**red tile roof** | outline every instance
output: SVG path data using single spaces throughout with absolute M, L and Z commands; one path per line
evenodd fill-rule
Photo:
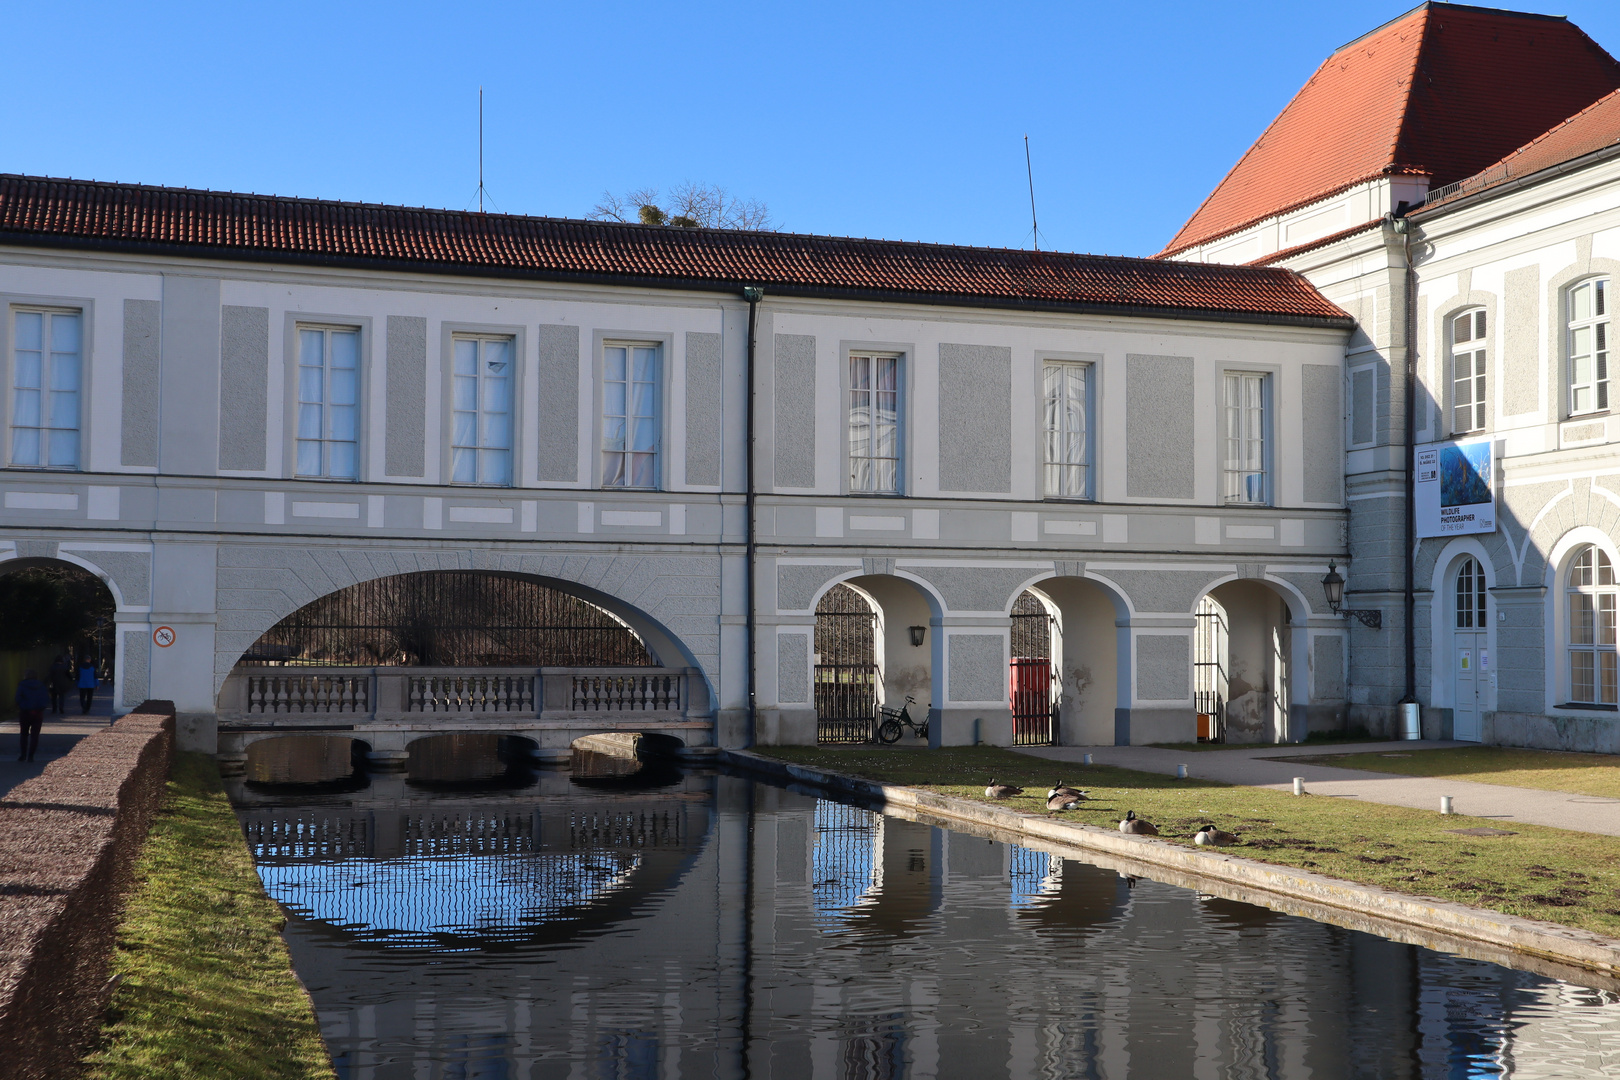
M 19 176 L 0 175 L 0 244 L 62 244 L 198 256 L 387 267 L 400 270 L 725 290 L 756 284 L 775 294 L 858 297 L 979 306 L 1139 312 L 1179 317 L 1349 325 L 1349 317 L 1292 271 L 1113 257 L 760 232 L 692 229 L 424 209 Z
M 1454 184 L 1432 191 L 1424 204 L 1425 210 L 1522 178 L 1620 144 L 1620 90 L 1617 90 L 1478 173 Z
M 1475 173 L 1620 86 L 1620 63 L 1564 18 L 1430 2 L 1343 47 L 1327 59 L 1164 249 L 1163 258 L 1383 175 L 1428 175 L 1432 188 L 1449 184 Z

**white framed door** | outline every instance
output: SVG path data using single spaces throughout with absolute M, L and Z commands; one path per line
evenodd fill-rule
M 1479 741 L 1481 737 L 1481 713 L 1488 686 L 1489 673 L 1486 669 L 1489 662 L 1485 633 L 1459 631 L 1454 634 L 1453 691 L 1453 738 L 1464 741 Z

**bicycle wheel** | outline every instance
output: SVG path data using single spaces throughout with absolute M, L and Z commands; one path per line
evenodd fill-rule
M 885 719 L 878 728 L 878 738 L 881 743 L 891 744 L 899 740 L 902 734 L 902 727 L 895 719 Z
M 925 720 L 916 726 L 916 731 L 917 737 L 923 740 L 927 740 L 929 736 L 929 721 Z

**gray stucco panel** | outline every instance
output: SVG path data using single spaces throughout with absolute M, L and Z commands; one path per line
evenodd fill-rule
M 939 488 L 945 491 L 1010 493 L 1011 489 L 1011 348 L 941 343 L 939 347 Z
M 1180 700 L 1190 696 L 1190 639 L 1184 636 L 1156 635 L 1141 635 L 1136 638 L 1137 681 L 1137 699 L 1147 701 Z
M 427 321 L 421 317 L 391 315 L 387 318 L 386 363 L 386 407 L 385 469 L 388 476 L 421 477 L 425 475 L 425 457 Z
M 143 630 L 131 631 L 125 630 L 121 636 L 120 652 L 123 665 L 123 680 L 121 706 L 128 708 L 138 706 L 146 700 L 149 694 L 149 665 L 147 632 Z
M 686 378 L 686 483 L 718 486 L 721 472 L 721 369 L 721 335 L 707 332 L 687 332 L 685 346 Z
M 1375 435 L 1375 392 L 1376 386 L 1375 371 L 1372 367 L 1355 371 L 1352 376 L 1352 405 L 1351 438 L 1353 443 L 1364 444 L 1373 442 Z
M 1007 609 L 1020 585 L 1038 573 L 1027 568 L 996 568 L 936 566 L 905 566 L 907 571 L 933 584 L 938 590 L 948 609 L 955 611 L 981 611 L 1000 612 Z
M 804 703 L 810 701 L 808 662 L 809 634 L 780 634 L 778 638 L 778 701 L 785 704 Z
M 837 576 L 849 573 L 853 568 L 849 566 L 787 564 L 777 566 L 777 607 L 782 610 L 808 610 L 814 602 L 817 593 L 826 582 Z
M 954 702 L 973 701 L 977 702 L 1000 701 L 1006 697 L 1007 666 L 1004 639 L 1001 635 L 986 635 L 954 633 L 949 636 L 948 699 Z
M 1159 612 L 1190 613 L 1201 595 L 1215 580 L 1226 575 L 1224 571 L 1215 570 L 1203 571 L 1112 570 L 1100 574 L 1116 583 L 1128 595 L 1135 610 L 1142 612 Z
M 1194 367 L 1192 358 L 1129 354 L 1127 358 L 1127 493 L 1133 497 L 1192 499 L 1195 494 L 1193 461 Z
M 221 310 L 221 360 L 219 430 L 219 469 L 258 471 L 266 466 L 267 403 L 269 371 L 269 308 L 226 305 Z
M 1304 437 L 1303 485 L 1305 501 L 1339 504 L 1342 500 L 1342 483 L 1344 460 L 1341 444 L 1343 419 L 1340 401 L 1341 371 L 1338 366 L 1306 364 L 1302 366 L 1302 418 Z
M 1314 691 L 1311 698 L 1317 701 L 1339 701 L 1345 697 L 1344 659 L 1343 639 L 1335 635 L 1317 635 L 1313 641 L 1314 661 Z
M 1504 311 L 1502 321 L 1502 348 L 1503 412 L 1509 416 L 1533 413 L 1539 409 L 1539 305 L 1541 278 L 1539 264 L 1507 271 L 1504 275 Z
M 125 605 L 144 606 L 150 604 L 151 557 L 148 553 L 136 551 L 74 551 L 73 554 L 101 568 L 117 586 Z
M 539 357 L 538 397 L 542 421 L 539 432 L 539 479 L 546 481 L 573 482 L 578 479 L 579 439 L 578 409 L 579 395 L 580 331 L 578 325 L 540 325 L 537 337 Z
M 775 435 L 775 487 L 815 487 L 815 420 L 816 338 L 808 335 L 777 334 L 774 341 L 775 353 L 774 421 Z
M 161 305 L 157 300 L 125 300 L 123 322 L 121 464 L 128 466 L 156 466 L 158 462 L 159 407 L 160 403 L 159 356 Z

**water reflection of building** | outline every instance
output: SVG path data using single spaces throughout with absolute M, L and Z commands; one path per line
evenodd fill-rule
M 439 953 L 389 945 L 355 924 L 371 910 L 358 901 L 334 910 L 329 921 L 293 920 L 287 935 L 344 1075 L 355 1078 L 482 1076 L 868 1078 L 891 1077 L 1411 1077 L 1492 1074 L 1510 1066 L 1515 1076 L 1603 1075 L 1620 1045 L 1620 1007 L 1612 997 L 1142 880 L 1133 884 L 1107 870 L 721 776 L 653 791 L 589 792 L 553 775 L 533 790 L 493 798 L 343 796 L 319 813 L 395 814 L 462 823 L 457 845 L 474 853 L 440 864 L 432 887 L 487 898 L 483 922 Z M 598 854 L 605 850 L 641 860 L 622 877 L 604 876 L 570 899 L 562 874 L 513 872 L 490 894 L 488 865 Z M 355 846 L 312 849 L 309 867 L 373 883 L 382 863 L 407 897 L 409 867 L 430 864 L 427 851 L 405 844 L 391 860 Z M 622 826 L 667 816 L 684 824 L 662 847 Z M 250 811 L 247 821 L 292 823 L 315 820 L 310 807 Z M 470 841 L 469 822 L 512 821 L 498 842 Z M 468 905 L 439 899 L 436 909 L 464 922 Z M 646 868 L 662 852 L 675 856 L 656 874 Z M 615 842 L 579 848 L 583 835 Z

